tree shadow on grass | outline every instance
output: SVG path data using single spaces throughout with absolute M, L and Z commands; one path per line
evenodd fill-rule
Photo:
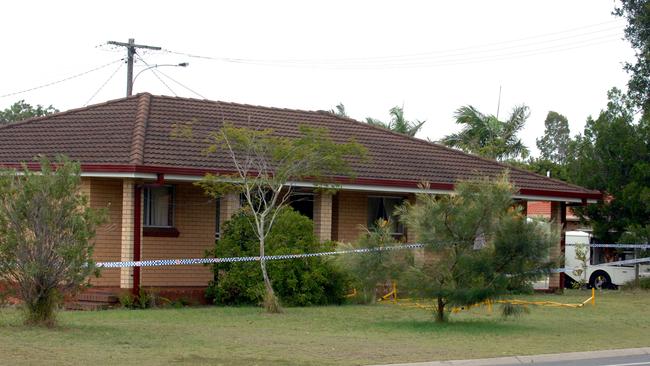
M 451 320 L 445 323 L 438 323 L 433 320 L 421 320 L 407 319 L 403 320 L 380 321 L 375 323 L 376 326 L 387 330 L 394 330 L 406 332 L 427 333 L 452 333 L 475 334 L 506 334 L 527 333 L 535 328 L 527 324 L 521 324 L 515 321 L 493 320 Z

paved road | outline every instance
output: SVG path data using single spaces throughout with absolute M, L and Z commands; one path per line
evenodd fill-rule
M 611 357 L 592 359 L 575 360 L 569 361 L 568 360 L 536 363 L 533 364 L 543 366 L 621 366 L 643 366 L 647 365 L 650 366 L 650 355 L 638 355 L 636 356 L 625 356 Z
M 520 365 L 555 366 L 650 366 L 650 347 L 640 348 L 611 350 L 554 354 L 549 354 L 526 356 L 515 356 L 483 359 L 439 361 L 397 364 L 384 366 L 497 366 Z

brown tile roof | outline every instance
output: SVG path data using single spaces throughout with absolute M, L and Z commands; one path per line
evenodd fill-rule
M 194 136 L 205 136 L 208 132 L 218 129 L 224 121 L 255 128 L 272 128 L 282 135 L 297 136 L 299 125 L 327 128 L 334 140 L 343 142 L 353 137 L 368 149 L 370 159 L 366 162 L 353 162 L 358 183 L 412 187 L 423 179 L 439 187 L 449 187 L 459 180 L 481 176 L 498 176 L 508 167 L 512 180 L 523 193 L 530 194 L 595 198 L 599 196 L 597 192 L 507 166 L 426 141 L 406 136 L 346 118 L 341 118 L 322 111 L 304 111 L 184 98 L 159 96 L 144 93 L 130 97 L 12 124 L 0 127 L 0 165 L 32 160 L 38 154 L 53 155 L 63 153 L 80 162 L 89 169 L 101 170 L 103 166 L 128 166 L 137 170 L 147 168 L 151 172 L 168 172 L 164 169 L 207 170 L 232 170 L 232 165 L 223 153 L 207 156 L 202 151 L 206 144 L 200 138 L 193 141 L 174 140 L 169 137 L 173 123 L 193 122 Z

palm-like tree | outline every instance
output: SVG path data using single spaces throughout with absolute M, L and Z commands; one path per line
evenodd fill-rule
M 392 119 L 387 123 L 377 119 L 369 117 L 366 118 L 366 122 L 373 125 L 381 127 L 410 136 L 414 136 L 422 127 L 426 121 L 414 120 L 416 121 L 409 121 L 404 118 L 404 114 L 403 107 L 396 106 L 390 109 L 389 113 Z
M 474 154 L 501 161 L 512 158 L 526 158 L 529 154 L 529 150 L 517 136 L 518 132 L 523 128 L 529 116 L 529 109 L 526 105 L 516 106 L 506 121 L 501 121 L 493 115 L 485 115 L 469 104 L 460 108 L 455 113 L 456 123 L 464 126 L 461 131 L 447 136 L 442 140 L 443 144 Z
M 339 103 L 339 104 L 335 106 L 335 109 L 330 109 L 330 113 L 340 117 L 344 117 L 346 118 L 350 117 L 348 116 L 343 103 Z

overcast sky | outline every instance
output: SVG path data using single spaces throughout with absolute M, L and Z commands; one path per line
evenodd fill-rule
M 330 109 L 342 101 L 351 117 L 361 120 L 368 116 L 387 120 L 390 107 L 403 104 L 407 118 L 428 120 L 418 137 L 436 140 L 459 129 L 453 118 L 454 110 L 469 103 L 485 113 L 496 114 L 500 85 L 502 89 L 500 116 L 505 118 L 514 105 L 527 104 L 532 113 L 521 138 L 535 152 L 535 138 L 543 134 L 543 120 L 550 109 L 568 116 L 572 134 L 581 132 L 588 115 L 596 115 L 606 104 L 606 91 L 614 86 L 624 87 L 628 77 L 620 65 L 634 53 L 622 36 L 624 21 L 611 15 L 615 4 L 612 0 L 544 1 L 268 1 L 138 1 L 82 2 L 21 0 L 2 2 L 0 29 L 3 51 L 0 72 L 0 96 L 55 81 L 113 62 L 108 66 L 74 79 L 25 93 L 0 97 L 0 109 L 22 98 L 33 104 L 53 105 L 62 111 L 125 96 L 126 67 L 116 60 L 125 56 L 125 50 L 104 45 L 108 40 L 123 41 L 134 37 L 137 43 L 163 47 L 164 51 L 140 53 L 147 65 L 189 62 L 189 68 L 162 67 L 157 69 L 192 91 L 161 75 L 145 70 L 136 80 L 133 92 L 174 95 L 156 76 L 160 77 L 179 96 L 309 110 Z M 136 73 L 145 66 L 141 61 L 136 64 Z M 213 58 L 193 58 L 182 53 Z

